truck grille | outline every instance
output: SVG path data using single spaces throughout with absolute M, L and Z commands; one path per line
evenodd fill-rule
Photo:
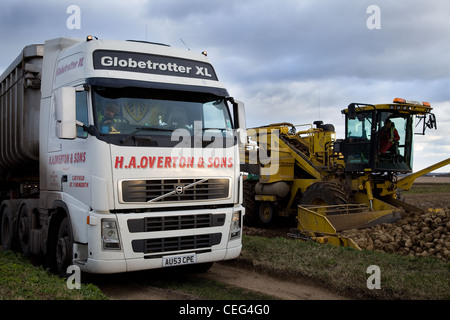
M 127 221 L 129 232 L 134 233 L 141 232 L 167 231 L 172 230 L 193 229 L 223 226 L 225 222 L 225 214 L 195 214 L 197 215 L 175 216 L 149 217 L 138 219 L 131 219 Z
M 229 197 L 229 179 L 159 179 L 157 180 L 128 180 L 122 181 L 122 200 L 125 202 L 171 202 L 220 199 Z
M 216 233 L 212 234 L 209 234 L 163 238 L 152 239 L 134 240 L 132 242 L 133 252 L 143 252 L 144 254 L 157 253 L 177 251 L 185 250 L 189 250 L 209 248 L 220 243 L 222 237 L 221 233 Z

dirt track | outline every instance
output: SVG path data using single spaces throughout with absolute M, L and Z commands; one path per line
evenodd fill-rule
M 319 287 L 308 281 L 300 279 L 293 279 L 288 281 L 257 273 L 245 268 L 237 267 L 226 264 L 216 263 L 207 273 L 200 275 L 192 275 L 192 277 L 201 277 L 220 281 L 233 286 L 247 289 L 274 297 L 275 299 L 288 300 L 345 300 L 349 298 L 335 294 L 326 289 Z M 146 285 L 139 284 L 139 277 L 127 277 L 129 281 L 125 283 L 121 281 L 98 285 L 102 291 L 113 300 L 191 300 L 197 298 L 190 295 L 182 293 Z
M 284 300 L 344 300 L 348 298 L 336 294 L 324 288 L 318 286 L 304 279 L 292 279 L 288 281 L 275 278 L 257 273 L 247 269 L 234 267 L 221 264 L 216 264 L 205 276 L 209 278 L 218 279 L 225 279 L 226 283 L 239 287 L 262 293 Z

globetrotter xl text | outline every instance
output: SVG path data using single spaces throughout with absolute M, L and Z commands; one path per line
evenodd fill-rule
M 218 81 L 217 77 L 213 68 L 209 63 L 200 61 L 151 54 L 147 54 L 132 52 L 115 51 L 105 50 L 97 50 L 93 52 L 94 64 L 94 69 L 102 69 L 124 71 L 145 73 L 162 75 L 205 79 Z

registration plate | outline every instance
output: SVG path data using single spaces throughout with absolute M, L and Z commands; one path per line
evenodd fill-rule
M 162 259 L 162 267 L 168 267 L 181 265 L 192 264 L 197 262 L 197 258 L 195 253 L 191 253 L 191 254 L 180 255 L 176 256 L 163 256 Z

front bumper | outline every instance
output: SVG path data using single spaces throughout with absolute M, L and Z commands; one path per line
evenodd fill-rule
M 191 253 L 196 253 L 196 263 L 203 263 L 234 259 L 238 257 L 242 249 L 242 223 L 245 210 L 241 205 L 230 208 L 206 209 L 191 211 L 172 211 L 152 213 L 114 214 L 92 214 L 94 224 L 88 226 L 88 233 L 89 243 L 85 245 L 78 245 L 77 251 L 86 251 L 78 255 L 86 258 L 73 261 L 79 266 L 82 271 L 90 273 L 116 273 L 152 269 L 163 268 L 163 257 L 181 255 Z M 116 219 L 120 241 L 120 249 L 112 250 L 105 250 L 102 245 L 101 236 L 101 219 Z M 237 211 L 241 211 L 241 231 L 239 236 L 230 240 L 230 236 L 233 213 Z M 197 220 L 186 226 L 185 221 L 191 221 L 193 216 L 206 217 L 211 217 L 211 225 L 197 223 Z M 142 230 L 139 222 L 144 221 Z M 224 222 L 218 223 L 218 217 Z
M 103 274 L 112 273 L 118 273 L 153 269 L 162 268 L 163 262 L 163 258 L 154 258 L 150 259 L 138 258 L 139 259 L 117 260 L 107 260 L 87 259 L 87 262 L 83 264 L 77 264 L 82 271 L 89 273 Z M 237 258 L 240 254 L 242 246 L 240 245 L 236 247 L 224 250 L 220 250 L 209 253 L 202 253 L 197 255 L 197 263 L 201 263 L 228 260 Z

